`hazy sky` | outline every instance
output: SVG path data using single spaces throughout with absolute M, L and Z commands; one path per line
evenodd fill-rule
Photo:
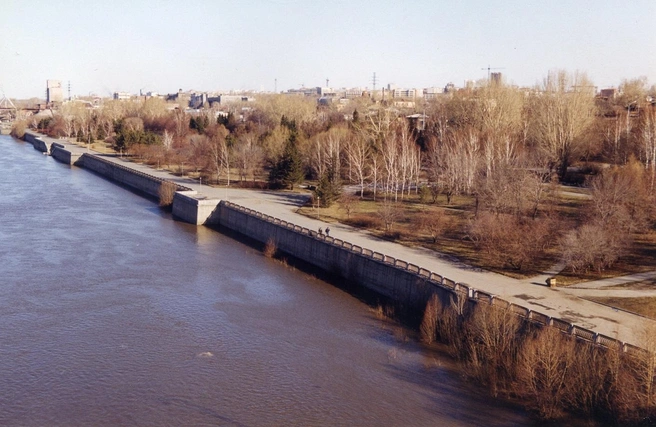
M 116 91 L 155 91 L 163 93 L 192 89 L 206 91 L 236 89 L 273 90 L 276 78 L 278 91 L 301 86 L 323 86 L 328 78 L 332 87 L 372 87 L 372 73 L 376 72 L 379 86 L 393 83 L 400 87 L 443 87 L 448 81 L 462 87 L 464 80 L 486 78 L 486 66 L 499 67 L 508 81 L 520 85 L 535 85 L 553 68 L 585 71 L 598 87 L 618 86 L 622 79 L 647 76 L 651 85 L 656 83 L 656 0 L 572 0 L 470 1 L 246 0 L 125 1 L 121 0 L 0 0 L 0 88 L 11 98 L 44 97 L 46 79 L 61 79 L 65 87 L 70 80 L 72 95 L 87 95 L 92 92 L 105 96 Z

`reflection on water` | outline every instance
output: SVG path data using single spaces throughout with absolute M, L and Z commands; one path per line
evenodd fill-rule
M 7 137 L 0 137 L 0 178 L 1 182 L 0 271 L 0 343 L 0 425 L 475 425 L 523 425 L 528 420 L 514 409 L 500 408 L 462 382 L 445 361 L 426 352 L 406 337 L 402 328 L 379 321 L 367 306 L 335 287 L 266 258 L 253 249 L 209 229 L 176 222 L 153 207 L 152 203 L 85 171 L 60 164 Z

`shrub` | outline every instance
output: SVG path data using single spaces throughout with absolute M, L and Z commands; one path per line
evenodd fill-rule
M 423 342 L 430 344 L 436 339 L 437 322 L 443 308 L 436 294 L 433 294 L 427 304 L 424 313 L 423 319 L 420 328 L 420 335 Z
M 174 197 L 177 190 L 177 185 L 170 181 L 165 181 L 160 184 L 158 194 L 159 192 L 159 205 L 163 207 L 171 206 L 173 202 Z
M 269 238 L 266 243 L 263 251 L 264 255 L 268 258 L 273 258 L 277 252 L 277 248 L 275 240 L 273 238 Z
M 24 121 L 18 121 L 13 124 L 13 125 L 11 129 L 10 135 L 16 138 L 21 139 L 24 137 L 26 129 L 27 129 L 27 123 Z
M 382 225 L 382 221 L 376 216 L 365 214 L 353 215 L 353 216 L 345 222 L 349 225 L 360 228 L 373 229 L 379 229 Z
M 563 240 L 561 244 L 564 261 L 574 272 L 579 271 L 586 271 L 593 269 L 597 271 L 601 271 L 613 265 L 626 251 L 630 243 L 629 236 L 621 230 L 605 227 L 599 224 L 585 224 L 579 228 L 568 233 Z
M 425 204 L 429 202 L 432 198 L 431 194 L 431 190 L 428 186 L 424 185 L 419 188 L 419 192 L 420 202 Z

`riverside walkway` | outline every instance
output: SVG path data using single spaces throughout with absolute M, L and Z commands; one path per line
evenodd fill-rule
M 330 235 L 359 246 L 370 249 L 419 266 L 455 281 L 497 296 L 513 303 L 574 324 L 640 347 L 647 330 L 656 330 L 656 322 L 641 316 L 589 301 L 577 296 L 576 291 L 565 288 L 550 288 L 543 282 L 544 277 L 520 280 L 455 262 L 434 251 L 423 248 L 406 246 L 377 238 L 367 232 L 339 223 L 327 223 L 301 215 L 296 212 L 308 199 L 311 195 L 280 191 L 247 190 L 241 189 L 200 185 L 199 181 L 181 177 L 112 155 L 90 152 L 130 168 L 192 188 L 208 198 L 222 199 L 298 225 L 313 230 L 330 227 Z M 86 148 L 71 144 L 65 144 L 67 149 L 80 154 L 88 152 Z

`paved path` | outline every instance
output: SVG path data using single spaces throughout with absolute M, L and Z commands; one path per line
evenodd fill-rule
M 600 289 L 605 287 L 614 286 L 656 279 L 656 271 L 648 271 L 650 272 L 637 273 L 629 275 L 615 277 L 586 282 L 570 286 L 571 289 Z
M 582 299 L 566 288 L 548 288 L 544 282 L 548 274 L 527 280 L 519 280 L 459 263 L 447 258 L 436 252 L 423 248 L 412 248 L 379 239 L 366 232 L 338 223 L 327 223 L 295 213 L 307 200 L 310 194 L 301 194 L 289 192 L 276 192 L 200 186 L 198 181 L 173 176 L 167 172 L 155 170 L 147 166 L 132 163 L 114 156 L 102 156 L 110 160 L 150 174 L 171 180 L 194 189 L 210 198 L 224 199 L 313 230 L 330 226 L 330 235 L 349 242 L 420 266 L 457 282 L 465 283 L 475 288 L 498 296 L 506 300 L 553 317 L 557 317 L 585 328 L 640 346 L 641 337 L 646 326 L 656 327 L 656 322 L 645 318 Z M 76 147 L 76 152 L 86 152 L 86 148 Z

